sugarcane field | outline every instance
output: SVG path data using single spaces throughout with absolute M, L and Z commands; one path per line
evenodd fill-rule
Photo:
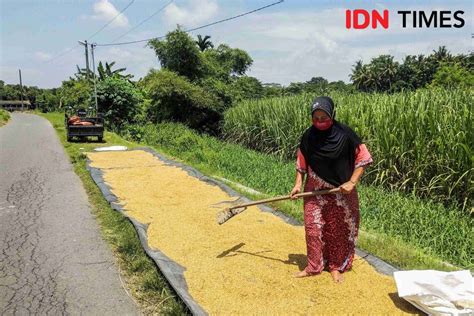
M 473 47 L 474 8 L 471 1 L 367 1 L 241 0 L 140 0 L 28 1 L 0 0 L 1 28 L 0 101 L 0 315 L 474 315 L 474 55 Z

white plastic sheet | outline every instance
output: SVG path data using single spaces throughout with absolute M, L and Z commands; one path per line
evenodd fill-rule
M 394 276 L 398 291 L 398 295 L 406 300 L 424 312 L 430 315 L 474 315 L 474 300 L 473 279 L 471 273 L 467 270 L 452 272 L 445 272 L 433 270 L 413 270 L 411 271 L 402 271 L 394 272 Z
M 126 151 L 127 149 L 127 147 L 125 146 L 110 146 L 106 147 L 98 147 L 93 150 L 95 151 Z

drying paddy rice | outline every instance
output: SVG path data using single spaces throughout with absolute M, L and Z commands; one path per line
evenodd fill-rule
M 191 176 L 181 168 L 165 164 L 148 152 L 136 150 L 124 152 L 87 153 L 92 167 L 102 169 L 104 179 L 125 209 L 128 215 L 142 223 L 149 224 L 147 232 L 149 247 L 158 249 L 171 259 L 185 268 L 184 275 L 191 297 L 210 314 L 332 314 L 343 313 L 358 314 L 377 313 L 392 314 L 417 313 L 412 307 L 397 296 L 393 278 L 380 274 L 367 262 L 361 258 L 356 258 L 352 270 L 344 274 L 346 281 L 342 284 L 334 284 L 328 271 L 312 278 L 294 279 L 293 273 L 304 268 L 306 261 L 305 250 L 304 227 L 289 225 L 273 214 L 260 211 L 257 207 L 251 207 L 222 226 L 216 224 L 216 213 L 226 205 L 215 206 L 218 202 L 235 200 L 217 186 L 211 185 Z

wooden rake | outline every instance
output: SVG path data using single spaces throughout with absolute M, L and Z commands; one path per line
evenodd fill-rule
M 262 204 L 278 201 L 287 200 L 291 199 L 291 195 L 287 195 L 283 196 L 280 196 L 247 203 L 240 204 L 235 206 L 229 207 L 225 209 L 217 214 L 217 221 L 219 225 L 221 225 L 236 215 L 239 214 L 247 209 L 247 207 Z M 293 195 L 297 198 L 300 198 L 313 196 L 320 195 L 336 193 L 340 192 L 340 187 L 331 189 L 315 191 L 300 193 Z

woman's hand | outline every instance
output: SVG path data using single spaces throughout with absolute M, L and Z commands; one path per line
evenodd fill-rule
M 342 194 L 350 194 L 355 187 L 355 183 L 349 181 L 343 184 L 339 187 L 341 191 Z
M 301 192 L 301 185 L 295 185 L 291 192 L 290 193 L 291 199 L 297 199 L 297 197 L 295 197 L 295 195 Z

